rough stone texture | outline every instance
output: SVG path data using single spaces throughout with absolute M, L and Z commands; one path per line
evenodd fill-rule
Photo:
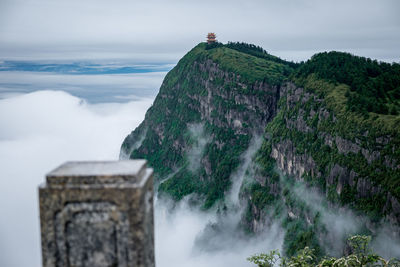
M 346 155 L 351 152 L 357 154 L 361 149 L 359 145 L 355 144 L 352 142 L 340 137 L 341 136 L 336 136 L 335 140 L 337 148 L 339 152 Z
M 271 154 L 270 156 L 275 159 L 280 170 L 289 175 L 293 175 L 297 178 L 301 179 L 304 173 L 309 173 L 313 178 L 314 176 L 318 177 L 321 175 L 316 169 L 316 165 L 312 157 L 306 154 L 295 154 L 295 148 L 290 140 L 287 139 L 279 143 L 273 145 Z
M 288 119 L 286 122 L 287 128 L 290 129 L 294 128 L 298 130 L 300 132 L 306 133 L 314 131 L 307 125 L 307 124 L 303 117 L 304 116 L 304 112 L 301 108 L 297 117 L 294 121 L 294 119 Z
M 202 120 L 206 120 L 212 124 L 222 128 L 230 128 L 234 130 L 236 134 L 250 134 L 254 132 L 258 133 L 262 133 L 266 124 L 275 116 L 279 90 L 278 86 L 272 86 L 264 82 L 257 81 L 251 86 L 243 84 L 238 81 L 239 77 L 221 69 L 216 63 L 211 60 L 203 62 L 195 62 L 194 66 L 197 66 L 201 72 L 207 72 L 209 75 L 209 79 L 199 79 L 199 83 L 208 91 L 203 95 L 187 95 L 200 104 L 192 108 L 196 110 L 201 114 Z M 240 110 L 230 109 L 228 110 L 215 104 L 213 101 L 217 96 L 228 103 L 232 102 L 238 105 L 243 105 L 244 109 Z M 209 81 L 220 79 L 224 81 L 224 86 L 233 82 L 237 85 L 228 91 L 222 86 L 217 86 Z M 247 88 L 256 94 L 242 94 L 237 92 L 237 90 Z M 215 111 L 222 116 L 212 117 L 212 111 Z M 249 127 L 243 127 L 243 123 L 249 124 Z M 220 119 L 223 117 L 225 120 Z
M 70 162 L 62 165 L 47 175 L 45 184 L 39 187 L 40 214 L 41 227 L 43 266 L 125 266 L 154 266 L 153 184 L 152 169 L 146 168 L 146 161 L 142 160 L 129 161 L 103 162 Z

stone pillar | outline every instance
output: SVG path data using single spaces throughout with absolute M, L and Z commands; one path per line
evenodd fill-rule
M 41 238 L 43 267 L 58 266 L 91 266 L 95 267 L 108 266 L 125 267 L 129 266 L 142 267 L 154 267 L 154 235 L 153 212 L 153 184 L 152 169 L 146 168 L 146 160 L 125 160 L 127 161 L 104 162 L 68 162 L 55 169 L 47 175 L 45 184 L 39 187 Z

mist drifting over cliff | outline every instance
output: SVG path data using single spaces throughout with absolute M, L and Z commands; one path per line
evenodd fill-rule
M 199 267 L 205 266 L 216 267 L 243 266 L 252 266 L 246 259 L 253 254 L 281 248 L 283 240 L 283 233 L 278 224 L 271 225 L 268 229 L 259 235 L 251 237 L 242 236 L 237 228 L 238 218 L 237 214 L 231 213 L 219 215 L 214 210 L 210 211 L 202 211 L 199 207 L 194 207 L 188 204 L 188 198 L 176 204 L 169 199 L 162 198 L 156 200 L 155 207 L 155 241 L 156 265 L 163 267 L 175 266 L 180 267 L 188 266 Z

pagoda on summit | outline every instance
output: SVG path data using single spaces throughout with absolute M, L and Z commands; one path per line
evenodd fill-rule
M 212 44 L 218 41 L 216 39 L 216 34 L 211 32 L 207 34 L 207 42 L 208 44 Z

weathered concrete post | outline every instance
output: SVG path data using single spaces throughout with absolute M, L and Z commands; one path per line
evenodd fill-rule
M 47 175 L 45 184 L 39 187 L 41 235 L 43 266 L 47 267 L 54 266 L 123 266 L 154 267 L 153 183 L 152 169 L 146 168 L 146 160 L 103 162 L 68 162 L 55 169 Z

